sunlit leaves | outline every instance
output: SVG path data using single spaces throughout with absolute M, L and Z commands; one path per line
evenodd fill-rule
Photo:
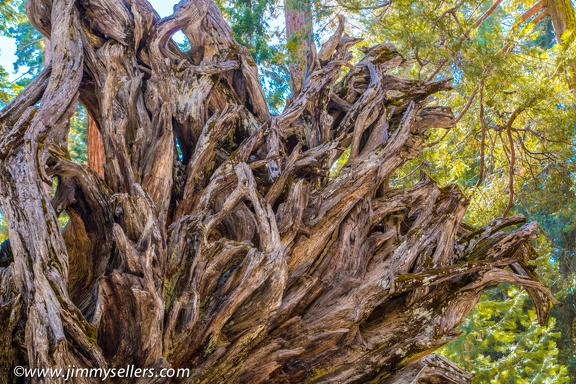
M 447 356 L 475 374 L 474 383 L 565 383 L 569 381 L 566 368 L 559 363 L 557 358 L 558 352 L 556 341 L 561 334 L 554 331 L 554 319 L 545 327 L 539 326 L 528 295 L 516 286 L 502 285 L 498 288 L 488 291 L 484 294 L 483 299 L 472 311 L 461 328 L 463 335 L 443 350 Z
M 455 91 L 436 98 L 438 104 L 451 106 L 456 114 L 464 112 L 456 128 L 447 134 L 443 130 L 431 131 L 429 142 L 438 142 L 400 170 L 391 182 L 395 187 L 412 183 L 418 178 L 418 170 L 424 171 L 443 184 L 458 183 L 470 200 L 466 221 L 480 225 L 505 212 L 509 196 L 510 173 L 513 173 L 513 209 L 540 222 L 552 245 L 546 248 L 540 238 L 540 254 L 550 255 L 538 270 L 561 298 L 570 290 L 573 274 L 562 273 L 566 278 L 558 279 L 560 260 L 566 260 L 567 238 L 575 235 L 574 142 L 576 121 L 573 114 L 574 94 L 570 89 L 565 70 L 575 59 L 574 44 L 568 48 L 556 46 L 550 21 L 546 17 L 535 26 L 529 18 L 523 22 L 521 16 L 538 2 L 504 1 L 488 15 L 492 2 L 433 1 L 419 2 L 397 1 L 383 13 L 369 12 L 357 13 L 353 18 L 370 43 L 393 42 L 408 60 L 404 75 L 420 79 L 452 77 Z M 444 352 L 465 368 L 477 372 L 476 383 L 567 382 L 566 369 L 556 357 L 559 352 L 556 342 L 559 336 L 552 322 L 542 329 L 533 318 L 522 317 L 522 307 L 531 305 L 527 295 L 510 287 L 485 296 L 465 324 L 463 336 L 445 348 Z M 481 83 L 485 125 L 484 136 L 480 116 Z M 482 181 L 477 188 L 482 165 L 485 169 Z M 482 136 L 485 144 L 484 158 L 481 157 Z M 512 149 L 516 158 L 511 168 Z
M 87 160 L 87 114 L 86 110 L 83 106 L 79 105 L 77 111 L 73 116 L 71 120 L 70 131 L 68 141 L 68 148 L 71 158 L 78 163 L 86 164 Z

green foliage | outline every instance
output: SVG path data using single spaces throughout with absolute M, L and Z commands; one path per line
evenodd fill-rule
M 15 23 L 23 17 L 21 10 L 19 8 L 19 2 L 12 0 L 3 0 L 0 4 L 0 34 L 3 34 L 12 23 Z
M 576 237 L 576 211 L 574 148 L 576 120 L 573 112 L 574 97 L 562 69 L 576 57 L 573 44 L 569 49 L 556 46 L 550 21 L 546 19 L 535 26 L 528 22 L 520 22 L 522 14 L 537 2 L 526 3 L 517 1 L 502 2 L 478 27 L 474 25 L 493 2 L 428 1 L 424 2 L 400 0 L 385 8 L 368 11 L 366 7 L 379 5 L 374 1 L 356 2 L 346 8 L 367 40 L 366 44 L 392 42 L 407 60 L 403 75 L 423 80 L 453 77 L 454 91 L 435 98 L 437 105 L 450 105 L 456 114 L 463 113 L 457 126 L 449 132 L 432 130 L 428 142 L 438 142 L 397 172 L 390 184 L 397 186 L 415 183 L 421 169 L 443 184 L 458 183 L 471 201 L 466 220 L 478 227 L 506 211 L 510 194 L 510 174 L 513 174 L 512 212 L 523 212 L 529 219 L 539 221 L 548 240 L 541 238 L 537 244 L 544 259 L 537 269 L 558 298 L 571 299 L 576 276 L 575 243 L 567 241 Z M 544 327 L 538 326 L 528 296 L 517 287 L 505 286 L 485 294 L 462 328 L 463 336 L 443 349 L 443 353 L 465 368 L 476 373 L 476 383 L 569 382 L 566 368 L 576 368 L 573 348 L 558 331 L 566 328 L 562 323 L 573 319 L 562 317 L 560 308 L 553 311 L 555 317 Z M 511 167 L 512 150 L 516 159 Z
M 20 87 L 13 83 L 9 81 L 9 75 L 1 65 L 0 67 L 0 108 L 6 105 L 12 97 L 14 97 L 17 92 L 20 88 Z
M 538 324 L 535 311 L 527 294 L 515 286 L 503 285 L 498 288 L 486 292 L 481 301 L 472 311 L 461 328 L 463 334 L 444 351 L 445 355 L 475 375 L 473 383 L 507 383 L 511 384 L 528 383 L 568 383 L 567 369 L 559 363 L 557 357 L 559 352 L 555 342 L 561 334 L 554 332 L 554 319 L 546 326 L 542 327 Z
M 332 166 L 329 177 L 330 176 L 332 178 L 336 177 L 348 160 L 348 159 L 350 155 L 351 148 L 350 147 L 345 150 L 335 162 Z
M 14 65 L 14 70 L 17 71 L 21 69 L 29 69 L 25 76 L 26 77 L 33 77 L 37 75 L 43 67 L 44 59 L 44 39 L 40 33 L 32 27 L 32 26 L 28 21 L 19 23 L 15 26 L 9 29 L 9 36 L 16 38 L 16 53 L 17 59 Z
M 25 19 L 25 13 L 22 12 L 22 3 L 14 0 L 7 0 L 0 3 L 0 35 L 12 37 L 9 30 Z M 6 105 L 9 100 L 16 95 L 21 88 L 22 87 L 9 81 L 9 75 L 5 68 L 0 66 L 0 108 L 5 105 Z
M 27 69 L 27 72 L 14 82 L 8 81 L 8 73 L 4 68 L 0 67 L 0 107 L 4 106 L 13 97 L 24 87 L 31 81 L 33 77 L 39 73 L 42 68 L 44 60 L 44 40 L 40 33 L 34 29 L 26 17 L 25 10 L 25 2 L 20 0 L 11 0 L 3 2 L 0 6 L 0 13 L 4 17 L 0 17 L 0 34 L 12 38 L 16 39 L 16 60 L 12 70 L 17 71 Z
M 258 0 L 249 0 L 233 1 L 219 0 L 217 2 L 227 20 L 230 22 L 235 37 L 238 42 L 247 48 L 258 64 L 260 72 L 260 79 L 264 87 L 266 98 L 273 112 L 280 112 L 289 93 L 290 76 L 287 67 L 287 55 L 284 35 L 278 26 L 273 26 L 272 23 L 277 20 L 283 10 L 279 6 L 278 1 Z
M 8 238 L 8 229 L 6 221 L 4 217 L 0 211 L 0 243 L 1 243 Z
M 18 79 L 17 84 L 22 87 L 26 86 L 43 68 L 45 43 L 41 34 L 36 30 L 32 26 L 25 16 L 25 2 L 21 1 L 15 1 L 18 11 L 19 17 L 16 18 L 16 22 L 12 23 L 6 31 L 6 35 L 16 40 L 16 60 L 14 64 L 14 71 L 27 70 L 27 72 Z
M 484 293 L 479 303 L 471 312 L 461 327 L 462 335 L 456 340 L 446 345 L 439 352 L 456 362 L 465 369 L 475 374 L 473 383 L 495 383 L 569 383 L 568 369 L 559 359 L 561 351 L 557 345 L 562 336 L 557 330 L 556 318 L 552 317 L 545 326 L 539 326 L 534 307 L 527 293 L 520 287 L 507 284 L 502 284 L 497 287 Z M 559 274 L 559 265 L 553 257 L 538 259 L 536 266 L 539 274 L 550 286 Z M 550 255 L 554 252 L 550 242 L 542 235 L 535 244 L 539 255 Z
M 83 164 L 87 164 L 87 111 L 83 106 L 79 105 L 77 111 L 73 116 L 71 120 L 69 137 L 68 138 L 68 150 L 72 159 L 77 162 Z

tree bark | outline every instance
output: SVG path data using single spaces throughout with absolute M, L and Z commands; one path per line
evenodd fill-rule
M 316 49 L 313 40 L 312 4 L 309 0 L 284 0 L 285 20 L 287 45 L 289 54 L 290 64 L 291 85 L 293 98 L 299 93 L 302 87 L 306 73 L 307 63 L 316 53 L 311 51 Z
M 427 384 L 441 383 L 446 384 L 457 384 L 470 382 L 473 376 L 465 372 L 453 363 L 444 357 L 432 354 L 417 361 L 409 364 L 384 381 L 383 384 L 410 384 L 414 383 Z
M 49 39 L 48 38 L 44 38 L 45 47 L 44 48 L 44 65 L 46 66 L 50 65 L 51 61 L 51 44 Z
M 105 158 L 104 149 L 101 136 L 95 120 L 88 113 L 86 130 L 87 134 L 87 160 L 88 166 L 94 170 L 102 178 L 104 178 L 104 170 L 103 166 L 105 162 Z M 45 38 L 44 65 L 47 66 L 51 64 L 51 44 L 49 39 Z
M 545 0 L 546 7 L 552 21 L 555 36 L 558 43 L 565 48 L 568 48 L 573 42 L 576 35 L 576 12 L 570 0 Z M 573 61 L 569 63 L 566 69 L 567 73 L 567 81 L 573 93 L 576 93 L 576 63 Z M 576 105 L 573 104 L 573 108 L 576 113 Z
M 570 0 L 546 0 L 545 4 L 553 24 L 554 30 L 558 43 L 561 44 L 570 45 L 574 39 L 575 36 L 573 34 L 576 30 L 576 14 L 573 6 Z M 570 35 L 564 35 L 567 31 L 571 32 Z
M 101 136 L 99 131 L 95 120 L 88 114 L 87 119 L 87 160 L 88 166 L 94 170 L 101 178 L 104 178 L 104 170 L 105 156 L 104 149 Z
M 400 189 L 387 186 L 396 170 L 419 153 L 430 127 L 451 129 L 455 119 L 448 108 L 427 105 L 431 94 L 450 90 L 450 78 L 436 83 L 401 79 L 388 73 L 404 61 L 392 46 L 380 45 L 364 51 L 364 59 L 352 65 L 349 49 L 360 40 L 343 35 L 343 25 L 309 62 L 300 92 L 280 115 L 270 116 L 252 57 L 237 43 L 215 4 L 207 0 L 184 0 L 170 17 L 160 20 L 146 0 L 28 1 L 29 20 L 53 43 L 53 61 L 0 115 L 0 204 L 9 224 L 9 243 L 3 244 L 0 271 L 0 321 L 6 331 L 0 338 L 1 362 L 9 381 L 13 366 L 111 368 L 132 364 L 139 368 L 190 368 L 190 376 L 178 380 L 193 383 L 264 383 L 379 382 L 406 374 L 410 366 L 457 336 L 457 328 L 485 290 L 501 282 L 523 284 L 534 301 L 540 321 L 545 322 L 555 298 L 538 280 L 530 263 L 536 256 L 528 241 L 537 235 L 538 226 L 518 216 L 497 219 L 479 229 L 462 222 L 468 202 L 456 186 L 439 187 L 424 173 L 420 182 Z M 98 123 L 105 154 L 103 179 L 90 167 L 69 161 L 66 143 L 70 119 L 79 98 Z M 192 52 L 181 52 L 170 38 L 181 29 L 191 42 Z M 337 175 L 329 175 L 333 163 L 350 147 L 349 161 Z M 126 378 L 125 383 L 178 382 L 174 378 Z M 450 369 L 447 362 L 421 361 L 432 370 Z M 45 181 L 57 183 L 56 196 L 50 196 L 42 186 Z M 60 231 L 57 218 L 65 210 L 71 221 Z M 95 384 L 103 379 L 82 377 L 74 382 Z M 455 383 L 470 381 L 465 374 L 454 374 Z

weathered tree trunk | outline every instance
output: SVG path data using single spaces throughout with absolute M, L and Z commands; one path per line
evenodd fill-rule
M 46 66 L 50 65 L 51 59 L 51 44 L 49 39 L 48 38 L 44 38 L 44 65 Z
M 8 221 L 10 242 L 2 244 L 3 263 L 0 269 L 0 345 L 3 380 L 9 382 L 13 366 L 110 368 L 124 366 L 190 368 L 190 375 L 181 382 L 218 383 L 407 382 L 442 379 L 465 383 L 470 378 L 440 358 L 421 359 L 458 335 L 456 329 L 487 287 L 503 282 L 523 284 L 535 302 L 540 321 L 545 321 L 554 298 L 538 281 L 529 261 L 536 256 L 528 242 L 536 235 L 538 225 L 518 216 L 498 219 L 479 229 L 461 222 L 468 202 L 456 186 L 440 188 L 424 174 L 420 182 L 407 188 L 388 188 L 388 180 L 400 166 L 417 155 L 430 127 L 450 129 L 455 121 L 448 108 L 427 105 L 431 94 L 450 89 L 450 81 L 426 82 L 399 79 L 387 73 L 404 61 L 391 46 L 382 45 L 366 50 L 364 59 L 353 65 L 348 49 L 359 40 L 343 35 L 343 27 L 310 59 L 301 90 L 280 116 L 269 115 L 254 62 L 236 42 L 216 6 L 209 0 L 182 1 L 170 17 L 161 20 L 144 0 L 28 0 L 29 19 L 52 43 L 52 63 L 0 115 L 0 205 Z M 105 151 L 104 180 L 92 168 L 69 161 L 66 144 L 69 125 L 78 97 L 98 123 Z M 181 29 L 191 42 L 192 52 L 182 53 L 169 38 Z M 335 177 L 328 175 L 334 161 L 349 147 L 349 161 Z M 123 380 L 127 383 L 171 382 L 161 377 Z M 60 231 L 57 216 L 66 210 L 71 221 Z M 44 181 L 58 183 L 54 198 L 43 189 Z M 74 382 L 101 382 L 101 378 L 83 378 Z M 502 229 L 523 224 L 513 232 Z
M 100 177 L 104 178 L 104 170 L 105 156 L 104 149 L 101 136 L 99 131 L 95 120 L 88 114 L 87 119 L 87 160 L 88 166 L 94 170 Z

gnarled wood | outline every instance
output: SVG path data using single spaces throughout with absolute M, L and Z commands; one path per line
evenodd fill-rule
M 383 382 L 422 368 L 409 380 L 432 381 L 434 376 L 465 383 L 470 378 L 440 358 L 421 359 L 457 336 L 456 330 L 484 290 L 500 282 L 523 284 L 536 304 L 540 321 L 545 321 L 554 297 L 540 284 L 529 262 L 536 256 L 528 242 L 537 234 L 537 225 L 530 222 L 513 231 L 502 229 L 525 223 L 520 216 L 499 219 L 475 230 L 462 222 L 468 201 L 455 185 L 442 188 L 424 174 L 420 182 L 402 189 L 387 186 L 396 170 L 419 153 L 430 127 L 450 129 L 455 123 L 450 109 L 429 105 L 429 95 L 450 89 L 450 80 L 429 82 L 401 79 L 388 73 L 404 61 L 392 46 L 380 45 L 365 50 L 364 59 L 352 64 L 349 48 L 359 41 L 344 34 L 343 23 L 307 68 L 301 87 L 282 114 L 271 116 L 265 103 L 255 63 L 236 41 L 215 4 L 208 0 L 183 0 L 172 15 L 161 20 L 145 0 L 28 0 L 30 21 L 52 42 L 52 64 L 0 113 L 0 204 L 9 224 L 9 239 L 0 250 L 0 322 L 11 335 L 0 337 L 0 351 L 7 351 L 1 368 L 23 365 L 35 368 L 78 366 L 90 368 L 124 366 L 190 368 L 191 375 L 183 383 L 260 383 Z M 87 108 L 102 136 L 105 158 L 103 179 L 89 167 L 71 162 L 66 149 L 67 128 L 78 98 Z M 177 30 L 183 30 L 193 46 L 191 52 L 181 52 L 170 38 Z M 348 147 L 351 155 L 339 174 L 330 175 L 331 167 Z M 71 220 L 60 230 L 57 217 L 66 210 Z M 48 195 L 44 183 L 57 182 L 56 196 Z M 83 378 L 75 382 L 101 382 L 100 378 Z
M 458 367 L 444 357 L 432 354 L 413 363 L 409 364 L 398 372 L 392 377 L 384 381 L 384 384 L 428 384 L 443 383 L 450 384 L 471 383 L 472 375 L 467 374 Z

